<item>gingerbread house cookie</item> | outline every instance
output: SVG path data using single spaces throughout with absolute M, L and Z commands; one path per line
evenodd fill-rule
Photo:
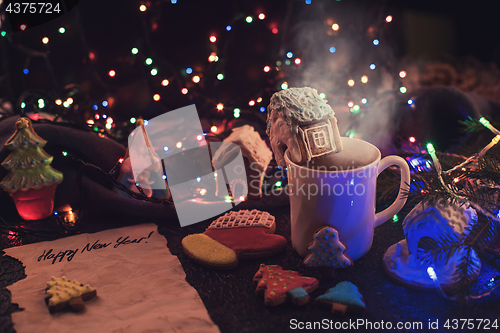
M 267 133 L 271 139 L 271 145 L 278 164 L 282 167 L 287 167 L 284 158 L 284 146 L 288 148 L 291 160 L 299 165 L 328 154 L 339 153 L 342 149 L 342 144 L 334 112 L 324 99 L 319 96 L 316 89 L 304 87 L 302 88 L 291 88 L 275 93 L 272 97 L 268 108 Z

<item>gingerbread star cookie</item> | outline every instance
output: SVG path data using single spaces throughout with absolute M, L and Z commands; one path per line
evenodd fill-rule
M 282 304 L 288 300 L 292 302 L 292 304 L 299 306 L 308 303 L 310 298 L 309 293 L 313 292 L 319 285 L 318 279 L 300 276 L 298 272 L 289 270 L 287 271 L 283 270 L 280 266 L 274 265 L 266 265 L 262 264 L 259 270 L 255 275 L 253 280 L 258 283 L 256 290 L 256 294 L 264 293 L 265 297 L 265 301 L 264 302 L 266 306 L 276 306 Z
M 212 222 L 203 234 L 195 234 L 187 236 L 182 240 L 182 244 L 184 252 L 188 258 L 206 267 L 218 269 L 228 269 L 236 267 L 239 259 L 243 259 L 258 258 L 270 256 L 281 251 L 286 247 L 287 243 L 285 238 L 279 235 L 274 234 L 276 226 L 274 217 L 268 213 L 256 210 L 242 210 L 235 212 L 229 212 Z
M 83 285 L 75 280 L 71 281 L 64 276 L 60 278 L 52 277 L 50 281 L 47 283 L 45 301 L 48 307 L 50 314 L 68 309 L 76 312 L 81 311 L 86 308 L 84 302 L 93 298 L 97 295 L 96 290 L 88 285 Z

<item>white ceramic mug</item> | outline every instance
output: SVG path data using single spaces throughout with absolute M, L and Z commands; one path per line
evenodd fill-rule
M 290 160 L 289 152 L 284 153 L 287 167 L 291 212 L 291 239 L 293 248 L 303 257 L 308 254 L 307 245 L 312 242 L 314 233 L 320 228 L 326 225 L 334 227 L 339 233 L 340 240 L 347 245 L 346 254 L 353 260 L 357 260 L 368 252 L 372 245 L 374 228 L 382 224 L 399 212 L 406 202 L 406 198 L 401 194 L 401 189 L 407 189 L 410 182 L 410 172 L 407 163 L 403 158 L 396 156 L 387 156 L 381 160 L 381 154 L 377 147 L 363 140 L 353 139 L 342 137 L 343 148 L 341 152 L 321 157 L 310 162 L 305 166 L 298 165 Z M 376 187 L 377 176 L 388 167 L 394 165 L 398 166 L 401 171 L 400 190 L 397 198 L 387 209 L 375 214 Z

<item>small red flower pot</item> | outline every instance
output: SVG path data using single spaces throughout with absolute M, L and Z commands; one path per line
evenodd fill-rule
M 52 214 L 54 206 L 54 195 L 58 184 L 55 184 L 49 187 L 43 187 L 40 189 L 30 189 L 27 191 L 23 191 L 19 190 L 13 193 L 9 193 L 15 203 L 19 215 L 25 220 L 39 220 L 48 217 Z

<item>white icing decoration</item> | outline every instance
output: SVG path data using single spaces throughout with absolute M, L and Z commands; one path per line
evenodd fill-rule
M 273 225 L 276 218 L 267 212 L 259 211 L 255 209 L 251 211 L 247 210 L 242 210 L 235 212 L 234 211 L 226 213 L 226 214 L 220 217 L 211 223 L 207 230 L 216 229 L 223 229 L 243 227 L 262 227 L 271 228 Z

